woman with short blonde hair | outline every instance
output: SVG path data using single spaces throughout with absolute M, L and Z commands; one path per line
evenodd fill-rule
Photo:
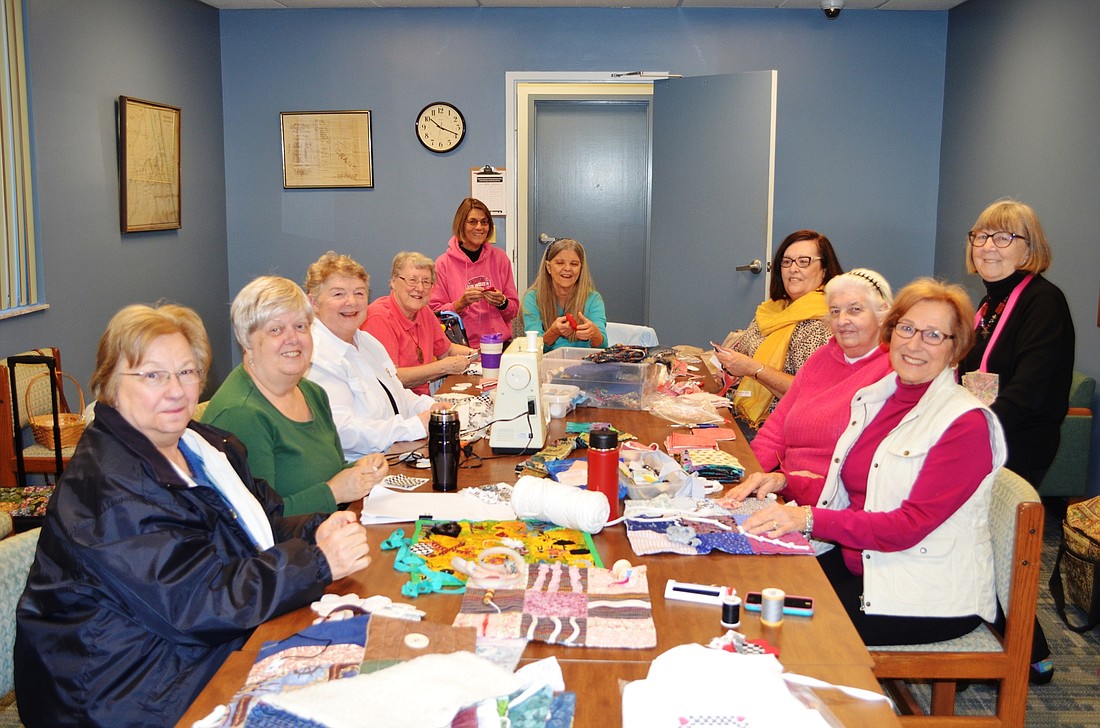
M 364 497 L 388 473 L 385 459 L 378 454 L 345 460 L 329 400 L 323 388 L 305 378 L 314 348 L 312 329 L 314 314 L 308 298 L 297 284 L 281 276 L 261 276 L 243 287 L 231 305 L 231 321 L 245 360 L 227 376 L 203 413 L 202 421 L 230 430 L 246 444 L 251 470 L 269 483 L 283 497 L 286 513 L 333 512 L 338 506 Z

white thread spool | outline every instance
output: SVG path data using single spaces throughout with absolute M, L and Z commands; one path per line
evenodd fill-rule
M 538 331 L 525 331 L 527 345 L 527 352 L 536 352 L 540 350 L 539 344 L 540 342 L 540 336 Z
M 591 533 L 598 533 L 608 521 L 610 510 L 608 500 L 599 492 L 583 490 L 533 476 L 523 476 L 517 482 L 513 490 L 511 504 L 518 518 L 546 520 L 567 528 L 572 528 Z
M 785 592 L 777 588 L 767 588 L 762 591 L 762 596 L 760 618 L 761 623 L 768 626 L 777 626 L 783 623 L 784 615 L 783 610 L 785 598 Z

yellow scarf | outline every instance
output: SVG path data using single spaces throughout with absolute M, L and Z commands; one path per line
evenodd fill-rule
M 823 291 L 815 290 L 791 302 L 784 300 L 770 300 L 763 303 L 757 308 L 755 319 L 762 334 L 766 337 L 753 354 L 753 360 L 782 372 L 795 326 L 801 322 L 810 319 L 821 319 L 828 313 Z M 741 392 L 749 392 L 749 396 L 740 396 L 734 401 L 737 415 L 756 429 L 762 425 L 768 414 L 774 394 L 754 378 L 744 377 L 738 388 Z

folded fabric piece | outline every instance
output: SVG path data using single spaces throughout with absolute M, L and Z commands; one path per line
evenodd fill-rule
M 264 643 L 244 685 L 230 703 L 220 725 L 224 727 L 251 725 L 247 722 L 250 712 L 263 696 L 300 688 L 313 683 L 352 677 L 359 674 L 364 652 L 368 625 L 371 619 L 368 614 L 345 620 L 328 621 L 313 625 L 283 640 Z
M 521 678 L 470 652 L 454 652 L 447 654 L 430 654 L 375 672 L 333 682 L 322 683 L 290 692 L 267 696 L 254 708 L 248 720 L 247 728 L 285 728 L 289 725 L 334 728 L 359 728 L 366 724 L 396 728 L 446 728 L 461 708 L 498 696 L 508 695 L 524 687 Z
M 623 728 L 648 728 L 652 726 L 796 726 L 800 728 L 823 728 L 829 724 L 820 713 L 807 707 L 791 694 L 782 676 L 783 667 L 772 655 L 747 655 L 709 649 L 700 645 L 690 644 L 674 647 L 658 656 L 651 665 L 647 678 L 629 683 L 624 687 L 622 703 Z

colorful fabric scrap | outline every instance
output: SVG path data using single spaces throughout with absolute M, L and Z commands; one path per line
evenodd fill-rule
M 262 646 L 243 686 L 230 703 L 221 728 L 244 726 L 251 711 L 263 696 L 300 688 L 315 683 L 352 677 L 359 674 L 364 655 L 369 614 L 345 620 L 329 621 L 311 626 L 284 640 L 266 643 Z
M 686 516 L 667 516 L 655 518 L 628 518 L 626 522 L 628 539 L 635 554 L 644 555 L 659 553 L 674 553 L 686 555 L 707 554 L 714 550 L 743 555 L 764 554 L 791 554 L 814 555 L 813 548 L 801 533 L 790 533 L 776 539 L 745 533 L 740 526 L 748 518 L 748 514 L 735 514 L 730 516 L 717 516 L 705 518 L 693 518 Z M 694 530 L 696 536 L 685 544 L 679 536 L 685 526 Z
M 608 569 L 572 567 L 561 563 L 543 564 L 529 567 L 526 588 L 488 590 L 467 588 L 460 610 L 454 621 L 455 626 L 473 626 L 480 635 L 498 637 L 518 637 L 568 646 L 582 646 L 643 649 L 656 646 L 656 630 L 652 617 L 652 607 L 645 573 L 640 571 L 626 581 Z

